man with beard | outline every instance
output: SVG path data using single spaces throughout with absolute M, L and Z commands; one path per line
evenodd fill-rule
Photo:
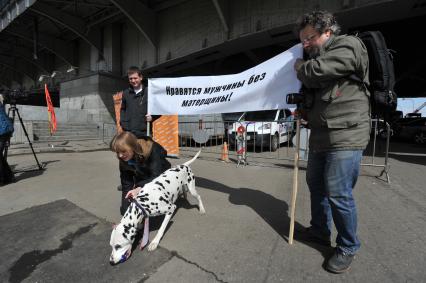
M 357 236 L 357 214 L 355 202 L 352 192 L 358 178 L 363 151 L 369 141 L 370 125 L 369 93 L 366 87 L 369 83 L 368 78 L 368 55 L 365 46 L 357 37 L 344 35 L 338 36 L 340 29 L 333 15 L 325 11 L 315 11 L 304 15 L 298 22 L 297 27 L 298 34 L 306 56 L 306 60 L 297 59 L 294 65 L 297 75 L 303 85 L 303 93 L 305 97 L 305 107 L 303 111 L 311 131 L 309 142 L 309 153 L 306 179 L 310 191 L 311 203 L 311 225 L 306 231 L 307 240 L 330 246 L 331 227 L 333 219 L 337 231 L 336 246 L 335 252 L 326 265 L 326 270 L 339 274 L 348 270 L 356 252 L 360 247 L 360 242 Z M 362 81 L 351 79 L 350 75 L 354 75 Z

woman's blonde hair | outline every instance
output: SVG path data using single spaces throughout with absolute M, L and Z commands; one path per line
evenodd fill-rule
M 126 151 L 133 151 L 135 155 L 135 157 L 139 159 L 143 158 L 143 149 L 135 135 L 130 132 L 123 131 L 123 132 L 116 134 L 113 138 L 110 143 L 110 150 L 116 153 Z

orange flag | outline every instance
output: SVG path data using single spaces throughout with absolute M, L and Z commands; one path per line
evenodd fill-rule
M 47 86 L 47 84 L 45 84 L 45 94 L 47 105 L 48 115 L 49 125 L 50 135 L 53 135 L 54 132 L 56 132 L 57 126 L 56 116 L 54 110 L 53 103 L 52 105 L 51 99 Z

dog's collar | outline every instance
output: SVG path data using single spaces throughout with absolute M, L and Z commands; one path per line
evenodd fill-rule
M 141 251 L 143 249 L 149 241 L 149 218 L 146 212 L 142 206 L 137 202 L 137 200 L 132 198 L 131 200 L 140 210 L 141 208 L 142 214 L 143 214 L 145 218 L 144 231 L 143 236 L 140 247 Z
M 132 199 L 129 200 L 134 203 L 142 212 L 142 213 L 145 217 L 149 217 L 148 216 L 144 208 L 139 204 L 137 200 L 132 198 Z

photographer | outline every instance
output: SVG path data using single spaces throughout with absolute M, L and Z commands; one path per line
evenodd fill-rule
M 5 107 L 3 103 L 3 97 L 0 93 L 0 186 L 8 184 L 14 181 L 14 176 L 7 161 L 5 154 L 5 149 L 6 143 L 8 143 L 12 135 L 14 130 L 12 122 L 5 112 Z
M 310 191 L 311 201 L 311 227 L 307 228 L 305 236 L 307 240 L 330 246 L 331 224 L 332 219 L 337 229 L 336 247 L 335 252 L 326 265 L 326 269 L 331 272 L 340 273 L 347 271 L 360 245 L 357 235 L 357 213 L 352 191 L 358 178 L 363 151 L 369 141 L 370 125 L 369 93 L 365 86 L 368 82 L 368 59 L 367 50 L 360 40 L 352 36 L 338 35 L 340 29 L 333 15 L 325 11 L 316 11 L 303 15 L 297 25 L 297 30 L 308 60 L 297 59 L 294 65 L 298 78 L 302 81 L 305 108 L 301 111 L 305 113 L 311 132 L 309 143 L 309 154 L 306 179 Z M 363 79 L 363 84 L 349 78 L 353 74 Z

